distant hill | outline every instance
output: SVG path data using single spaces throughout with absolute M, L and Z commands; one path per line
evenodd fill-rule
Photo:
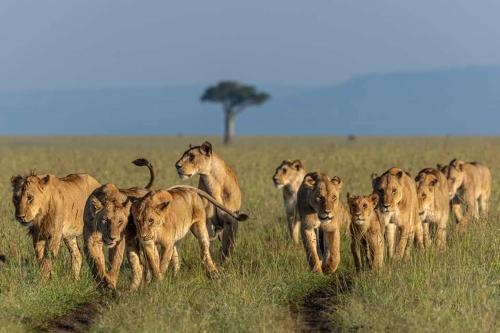
M 258 86 L 272 93 L 272 99 L 261 108 L 250 109 L 241 114 L 237 122 L 237 129 L 239 134 L 256 135 L 260 134 L 299 135 L 329 134 L 336 135 L 356 134 L 383 135 L 429 135 L 433 134 L 500 135 L 500 67 L 471 67 L 471 68 L 365 75 L 353 78 L 338 85 L 324 86 Z M 177 87 L 123 88 L 77 91 L 0 93 L 0 134 L 109 134 L 157 135 L 188 134 L 214 134 L 222 132 L 222 113 L 216 105 L 199 103 L 199 97 L 206 86 L 181 86 Z

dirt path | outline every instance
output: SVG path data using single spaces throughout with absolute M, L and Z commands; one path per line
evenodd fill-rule
M 329 319 L 329 314 L 333 311 L 332 306 L 335 305 L 337 296 L 342 293 L 346 293 L 350 291 L 352 287 L 351 279 L 344 277 L 340 277 L 339 279 L 335 280 L 331 286 L 315 290 L 307 295 L 304 299 L 301 305 L 292 311 L 296 314 L 297 330 L 300 332 L 338 332 L 342 331 L 340 327 L 335 327 L 330 318 Z
M 78 306 L 64 314 L 54 317 L 46 322 L 42 326 L 35 327 L 34 331 L 39 332 L 72 333 L 81 333 L 88 332 L 89 328 L 98 320 L 106 303 L 104 297 L 94 302 L 88 302 L 79 304 Z

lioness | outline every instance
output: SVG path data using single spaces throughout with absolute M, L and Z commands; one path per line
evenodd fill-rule
M 431 168 L 427 168 L 420 171 L 416 177 L 418 204 L 420 218 L 423 224 L 423 232 L 424 242 L 426 246 L 431 245 L 429 224 L 436 226 L 436 246 L 439 250 L 443 250 L 446 246 L 446 231 L 448 223 L 450 207 L 449 203 L 448 184 L 445 176 L 441 171 Z
M 150 162 L 145 159 L 138 159 L 131 162 L 137 166 L 146 166 L 150 173 L 150 179 L 145 188 L 134 187 L 127 189 L 120 189 L 113 184 L 106 184 L 93 191 L 86 203 L 84 219 L 84 250 L 93 276 L 97 283 L 115 290 L 125 250 L 132 269 L 132 276 L 129 288 L 132 292 L 138 288 L 142 280 L 143 267 L 140 262 L 140 256 L 138 240 L 136 236 L 136 228 L 130 213 L 131 201 L 145 195 L 151 188 L 154 182 L 154 171 Z M 108 248 L 110 267 L 109 271 L 106 270 L 106 262 L 103 249 L 103 245 Z M 178 258 L 175 254 L 173 258 L 175 272 L 178 268 Z
M 337 270 L 340 260 L 340 229 L 349 223 L 349 213 L 340 201 L 340 191 L 342 187 L 342 181 L 339 177 L 335 176 L 331 178 L 325 174 L 315 172 L 306 174 L 297 194 L 297 208 L 301 223 L 301 233 L 304 247 L 306 251 L 307 260 L 311 269 L 315 272 L 333 273 Z M 319 227 L 323 233 L 324 250 L 322 263 L 317 249 L 316 231 Z
M 299 188 L 306 173 L 301 161 L 299 160 L 291 161 L 285 160 L 277 167 L 272 179 L 277 189 L 282 189 L 285 211 L 288 224 L 288 228 L 293 241 L 295 244 L 299 244 L 300 226 L 300 219 L 296 211 L 297 197 L 297 193 Z
M 132 204 L 132 215 L 148 261 L 151 267 L 154 277 L 162 280 L 174 252 L 176 242 L 183 238 L 190 229 L 199 242 L 202 256 L 208 275 L 212 277 L 216 276 L 218 272 L 216 267 L 212 260 L 209 248 L 209 237 L 207 228 L 205 199 L 217 208 L 222 210 L 232 218 L 242 221 L 246 219 L 247 215 L 234 213 L 218 203 L 215 199 L 203 191 L 193 187 L 185 186 L 175 186 L 167 190 L 152 191 Z M 159 244 L 163 249 L 160 260 L 156 255 L 156 248 L 155 244 Z
M 375 174 L 372 174 L 372 184 L 374 192 L 379 195 L 378 211 L 385 227 L 386 245 L 389 258 L 401 259 L 406 252 L 406 256 L 409 256 L 411 242 L 415 239 L 419 248 L 423 249 L 423 235 L 422 224 L 418 214 L 418 203 L 415 182 L 410 176 L 399 168 L 393 167 L 379 177 Z M 394 251 L 396 234 L 396 228 L 399 232 L 396 248 Z
M 356 269 L 359 270 L 366 264 L 375 269 L 382 267 L 383 263 L 384 242 L 383 241 L 383 227 L 380 222 L 379 217 L 376 211 L 379 199 L 378 194 L 374 193 L 368 196 L 351 196 L 350 193 L 347 193 L 348 204 L 351 216 L 351 223 L 350 227 L 351 235 L 351 249 L 353 256 Z
M 486 214 L 488 210 L 489 199 L 491 194 L 492 177 L 489 168 L 484 165 L 477 162 L 465 162 L 454 158 L 448 165 L 447 176 L 449 193 L 449 197 L 459 199 L 454 201 L 452 209 L 457 221 L 461 227 L 461 231 L 465 230 L 471 218 L 479 218 L 479 212 Z M 464 204 L 465 208 L 465 215 L 463 215 L 460 202 Z
M 25 177 L 18 175 L 11 178 L 13 193 L 12 201 L 15 207 L 15 217 L 22 226 L 28 228 L 33 241 L 36 256 L 43 278 L 49 278 L 52 273 L 51 257 L 57 255 L 60 247 L 61 240 L 63 239 L 71 255 L 71 264 L 74 275 L 78 280 L 81 267 L 82 258 L 76 238 L 82 234 L 83 226 L 83 213 L 86 200 L 91 192 L 100 185 L 94 178 L 87 174 L 72 174 L 60 179 L 52 174 L 42 175 L 31 174 Z
M 209 194 L 231 211 L 238 212 L 241 206 L 241 194 L 237 178 L 235 173 L 218 155 L 213 152 L 212 145 L 206 141 L 199 146 L 190 146 L 188 150 L 184 152 L 182 156 L 175 164 L 176 169 L 178 174 L 181 179 L 187 179 L 198 174 L 200 175 L 198 188 Z M 207 210 L 206 214 L 209 221 L 214 228 L 216 235 L 222 233 L 222 238 L 221 259 L 223 262 L 229 258 L 234 250 L 236 234 L 238 227 L 238 223 L 221 210 L 215 210 L 212 205 L 207 204 L 206 208 Z

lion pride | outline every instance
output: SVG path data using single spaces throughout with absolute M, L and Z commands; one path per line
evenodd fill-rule
M 93 177 L 87 174 L 73 174 L 60 178 L 50 174 L 44 175 L 31 174 L 25 177 L 19 175 L 12 177 L 11 182 L 13 193 L 12 199 L 15 207 L 15 217 L 21 226 L 28 228 L 32 239 L 37 261 L 41 269 L 42 277 L 47 278 L 53 274 L 51 258 L 58 255 L 61 242 L 63 240 L 71 255 L 71 266 L 75 278 L 79 278 L 82 261 L 82 257 L 76 238 L 81 235 L 83 230 L 83 214 L 86 201 L 91 192 L 101 185 Z

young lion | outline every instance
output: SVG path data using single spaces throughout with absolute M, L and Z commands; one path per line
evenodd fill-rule
M 452 209 L 463 232 L 472 218 L 479 218 L 479 210 L 485 215 L 488 211 L 488 205 L 491 192 L 492 177 L 489 168 L 484 165 L 477 162 L 465 162 L 461 160 L 454 159 L 448 164 L 447 176 L 449 193 L 449 197 L 459 199 L 454 201 Z M 463 202 L 465 206 L 465 215 L 462 214 L 462 209 L 459 202 Z
M 367 264 L 372 268 L 379 269 L 383 264 L 383 257 L 384 247 L 382 226 L 376 211 L 379 199 L 379 196 L 375 193 L 368 196 L 352 196 L 347 192 L 347 198 L 351 216 L 351 249 L 353 256 L 356 269 L 360 270 L 363 266 Z
M 272 179 L 277 189 L 282 189 L 285 210 L 289 231 L 293 241 L 295 244 L 299 244 L 300 224 L 300 220 L 296 208 L 298 190 L 306 173 L 300 160 L 296 160 L 292 162 L 288 160 L 284 160 L 277 168 Z
M 406 173 L 400 169 L 393 167 L 379 177 L 375 174 L 372 175 L 372 184 L 374 192 L 379 195 L 378 211 L 385 227 L 386 242 L 388 257 L 391 258 L 395 255 L 395 259 L 401 259 L 406 252 L 406 256 L 409 256 L 410 245 L 414 238 L 419 248 L 423 249 L 423 235 L 422 224 L 418 214 L 418 205 L 415 181 Z M 395 254 L 394 253 L 396 230 L 400 231 L 396 247 Z
M 44 176 L 32 174 L 25 177 L 17 176 L 12 177 L 11 181 L 13 192 L 13 203 L 15 207 L 15 216 L 18 222 L 24 227 L 29 228 L 29 233 L 32 238 L 37 260 L 41 269 L 42 277 L 49 278 L 53 272 L 51 262 L 52 257 L 57 255 L 59 251 L 61 240 L 64 241 L 71 255 L 71 264 L 74 275 L 78 280 L 81 267 L 82 258 L 76 238 L 82 234 L 83 226 L 83 212 L 86 200 L 91 192 L 100 185 L 94 178 L 87 174 L 74 174 L 61 178 L 49 174 Z
M 243 221 L 248 217 L 243 214 L 236 214 L 221 205 L 212 197 L 206 193 L 196 188 L 187 186 L 176 186 L 166 190 L 152 191 L 132 204 L 132 215 L 148 261 L 151 267 L 154 278 L 163 279 L 174 251 L 176 242 L 183 238 L 190 229 L 199 242 L 203 260 L 206 266 L 207 272 L 211 277 L 216 276 L 218 272 L 216 267 L 212 260 L 209 248 L 209 238 L 207 227 L 205 202 L 202 198 L 207 200 L 218 209 L 222 210 L 232 218 Z M 160 260 L 156 255 L 156 243 L 162 247 L 162 252 Z
M 342 186 L 342 181 L 339 177 L 335 176 L 331 178 L 321 173 L 313 172 L 307 174 L 304 178 L 297 195 L 297 208 L 301 221 L 301 232 L 303 243 L 310 268 L 315 272 L 333 273 L 337 270 L 340 260 L 340 229 L 349 223 L 349 213 L 339 199 Z M 317 249 L 316 231 L 319 227 L 323 232 L 324 236 L 324 254 L 321 262 Z
M 127 257 L 132 269 L 132 277 L 129 289 L 133 291 L 139 287 L 142 280 L 143 267 L 140 262 L 140 254 L 138 241 L 136 235 L 136 228 L 130 215 L 131 201 L 144 196 L 151 188 L 154 182 L 154 171 L 152 165 L 145 159 L 137 159 L 131 163 L 140 166 L 147 166 L 150 173 L 149 183 L 143 188 L 120 189 L 113 184 L 106 184 L 94 190 L 87 201 L 84 217 L 84 250 L 93 276 L 97 283 L 115 290 L 125 250 Z M 109 271 L 106 270 L 106 263 L 103 246 L 108 248 L 110 267 Z M 178 270 L 178 258 L 175 252 L 173 257 L 174 271 Z
M 416 177 L 419 213 L 423 226 L 423 232 L 424 242 L 427 248 L 431 241 L 430 238 L 429 224 L 436 225 L 436 245 L 439 250 L 444 250 L 446 246 L 446 231 L 448 223 L 450 210 L 448 188 L 446 177 L 441 171 L 431 168 L 427 168 L 420 171 Z
M 181 179 L 187 179 L 198 174 L 200 175 L 198 188 L 209 194 L 231 211 L 238 212 L 241 206 L 241 194 L 236 175 L 234 171 L 216 154 L 212 151 L 212 145 L 206 141 L 200 146 L 191 146 L 175 164 L 178 174 Z M 221 258 L 223 262 L 229 258 L 234 250 L 236 236 L 238 225 L 236 221 L 221 210 L 215 210 L 213 206 L 208 204 L 206 214 L 209 221 L 215 230 L 216 234 L 222 233 L 222 241 Z

